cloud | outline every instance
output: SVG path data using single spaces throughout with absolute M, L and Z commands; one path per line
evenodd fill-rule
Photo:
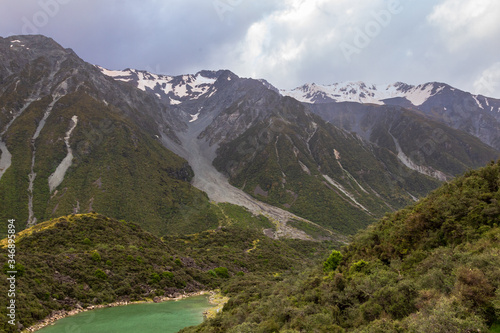
M 496 62 L 482 72 L 479 76 L 474 82 L 473 87 L 474 85 L 474 93 L 481 94 L 485 96 L 500 96 L 500 62 Z
M 289 0 L 284 2 L 285 6 L 269 13 L 249 27 L 243 40 L 227 55 L 228 61 L 234 63 L 238 71 L 244 75 L 264 77 L 280 85 L 299 80 L 297 76 L 311 70 L 318 74 L 317 65 L 322 64 L 323 68 L 323 73 L 330 72 L 330 77 L 323 76 L 317 79 L 330 81 L 334 79 L 334 72 L 339 67 L 348 65 L 340 47 L 343 42 L 353 43 L 358 30 L 373 27 L 379 30 L 377 35 L 390 25 L 394 15 L 388 12 L 388 4 L 395 5 L 400 10 L 398 1 L 388 1 L 380 0 L 360 3 L 344 0 L 339 0 L 334 2 L 326 0 Z M 370 39 L 375 39 L 375 35 L 371 34 Z M 358 46 L 358 53 L 362 53 Z M 381 24 L 378 19 L 384 20 Z
M 474 81 L 478 80 L 485 69 L 498 61 L 500 26 L 500 0 L 378 0 L 362 1 L 340 0 L 273 0 L 263 1 L 241 0 L 93 0 L 11 0 L 0 2 L 0 35 L 20 34 L 27 21 L 45 24 L 35 25 L 38 33 L 51 37 L 65 47 L 70 47 L 86 61 L 112 69 L 135 68 L 173 75 L 196 72 L 202 69 L 228 69 L 243 77 L 264 78 L 280 88 L 293 88 L 306 82 L 331 83 L 342 81 L 364 81 L 368 83 L 389 83 L 400 81 L 415 84 L 431 81 L 446 82 L 464 90 L 472 90 Z M 47 14 L 47 4 L 60 4 L 56 14 Z
M 440 4 L 435 6 L 432 12 L 427 18 L 429 23 L 437 28 L 440 34 L 442 40 L 450 50 L 457 51 L 462 48 L 466 48 L 486 38 L 498 37 L 500 30 L 499 20 L 500 6 L 500 2 L 496 0 L 445 0 Z

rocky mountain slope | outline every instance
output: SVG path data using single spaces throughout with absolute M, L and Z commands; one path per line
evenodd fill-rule
M 353 102 L 363 104 L 392 105 L 399 106 L 416 111 L 430 119 L 438 121 L 448 126 L 468 133 L 478 138 L 485 143 L 498 150 L 500 149 L 500 100 L 480 95 L 475 95 L 450 86 L 444 83 L 431 82 L 415 86 L 399 82 L 394 84 L 384 85 L 371 85 L 360 82 L 347 82 L 328 85 L 306 84 L 292 90 L 281 90 L 281 94 L 293 97 L 302 102 L 312 104 L 329 104 L 347 102 Z M 337 105 L 331 107 L 338 109 Z
M 388 119 L 380 119 L 371 126 L 364 124 L 370 134 L 358 132 L 358 136 L 351 134 L 352 130 L 346 124 L 332 121 L 334 117 L 341 119 L 351 118 L 358 120 L 364 109 L 356 114 L 338 103 L 321 103 L 303 106 L 297 100 L 281 96 L 274 87 L 263 81 L 241 78 L 228 71 L 209 72 L 203 71 L 193 75 L 184 75 L 176 77 L 157 75 L 138 70 L 111 71 L 101 68 L 103 73 L 150 93 L 166 104 L 185 121 L 187 127 L 176 132 L 176 137 L 180 138 L 181 146 L 168 138 L 161 139 L 165 146 L 188 160 L 195 173 L 193 184 L 206 192 L 212 200 L 230 202 L 244 206 L 255 212 L 264 212 L 283 223 L 291 220 L 282 210 L 288 211 L 333 230 L 349 233 L 372 222 L 389 210 L 397 209 L 424 195 L 444 181 L 472 167 L 477 167 L 498 156 L 498 152 L 470 135 L 457 131 L 402 108 L 382 106 L 364 119 L 365 124 L 374 117 L 378 119 L 391 114 L 393 125 L 382 127 L 391 123 Z M 305 229 L 316 227 L 309 223 L 296 221 L 286 224 Z M 256 200 L 281 208 L 277 214 Z M 423 161 L 422 152 L 429 153 L 430 148 L 437 152 Z M 427 148 L 429 137 L 439 142 Z M 414 131 L 408 131 L 407 124 L 413 124 Z M 412 140 L 412 135 L 417 135 L 418 140 Z M 327 108 L 336 107 L 333 111 Z
M 483 165 L 490 159 L 495 159 L 500 155 L 498 151 L 482 142 L 477 138 L 462 131 L 451 128 L 434 119 L 430 119 L 418 112 L 398 106 L 387 106 L 346 102 L 339 103 L 307 104 L 309 110 L 331 123 L 350 132 L 355 133 L 364 139 L 378 146 L 386 148 L 397 155 L 398 159 L 409 168 L 420 173 L 445 181 L 464 172 L 472 167 L 477 168 Z
M 157 115 L 169 112 L 157 100 L 137 89 L 117 82 L 101 73 L 95 66 L 86 63 L 68 49 L 64 49 L 52 40 L 42 36 L 19 36 L 0 39 L 1 70 L 0 75 L 0 126 L 1 132 L 0 217 L 4 220 L 15 219 L 19 231 L 47 218 L 75 212 L 101 211 L 117 218 L 137 219 L 152 232 L 163 233 L 168 230 L 178 232 L 183 229 L 195 231 L 206 228 L 196 217 L 202 218 L 209 207 L 207 196 L 189 184 L 194 174 L 186 161 L 164 148 L 158 141 Z M 163 123 L 162 134 L 176 139 L 170 127 L 176 123 L 174 117 L 172 123 Z M 2 223 L 1 234 L 6 232 L 6 226 Z
M 185 233 L 209 229 L 218 225 L 211 217 L 215 207 L 208 201 L 227 202 L 245 207 L 255 214 L 264 214 L 275 224 L 269 235 L 301 238 L 336 237 L 332 232 L 351 233 L 390 211 L 397 209 L 425 195 L 442 181 L 497 157 L 499 153 L 463 131 L 456 131 L 426 116 L 424 111 L 384 105 L 375 110 L 368 109 L 350 113 L 348 108 L 336 108 L 343 103 L 304 104 L 292 98 L 282 96 L 267 81 L 241 78 L 228 70 L 204 71 L 191 75 L 169 76 L 131 69 L 113 71 L 84 62 L 72 51 L 43 36 L 15 36 L 0 40 L 0 173 L 1 219 L 16 218 L 18 231 L 41 220 L 74 212 L 98 211 L 116 218 L 134 220 L 157 234 L 168 232 Z M 414 151 L 427 153 L 434 149 L 431 157 L 419 160 Z M 429 149 L 429 137 L 437 142 Z M 445 88 L 431 94 L 442 94 Z M 406 88 L 416 93 L 417 88 Z

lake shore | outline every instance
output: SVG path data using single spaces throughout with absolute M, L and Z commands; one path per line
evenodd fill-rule
M 214 306 L 210 308 L 203 312 L 203 314 L 206 319 L 210 319 L 215 317 L 222 309 L 225 304 L 229 301 L 229 297 L 225 296 L 224 297 L 220 291 L 221 290 L 210 291 L 209 303 Z
M 75 315 L 79 313 L 104 308 L 121 306 L 144 303 L 159 303 L 169 301 L 176 301 L 184 299 L 190 297 L 199 296 L 209 294 L 213 297 L 216 293 L 213 291 L 200 291 L 196 292 L 173 295 L 176 297 L 157 296 L 150 300 L 134 301 L 129 302 L 127 301 L 113 302 L 113 303 L 97 305 L 91 305 L 85 308 L 81 307 L 73 309 L 68 311 L 64 310 L 55 311 L 50 315 L 38 323 L 26 329 L 22 330 L 22 333 L 35 332 L 41 329 L 54 323 L 58 320 L 67 317 Z M 209 300 L 210 304 L 218 305 L 213 302 Z

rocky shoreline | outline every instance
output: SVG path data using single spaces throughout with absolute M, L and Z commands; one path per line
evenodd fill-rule
M 134 304 L 145 303 L 158 303 L 168 301 L 177 301 L 185 298 L 202 295 L 209 294 L 213 295 L 214 293 L 210 291 L 197 291 L 199 292 L 186 293 L 182 294 L 178 293 L 173 294 L 172 297 L 163 296 L 159 297 L 155 297 L 151 300 L 137 301 L 128 302 L 130 301 L 123 301 L 111 303 L 103 305 L 91 305 L 85 308 L 84 308 L 79 305 L 78 304 L 76 308 L 69 311 L 63 310 L 55 311 L 49 316 L 38 323 L 22 331 L 22 333 L 35 332 L 43 328 L 52 324 L 58 320 L 67 317 L 75 315 L 79 313 L 103 308 L 122 306 Z

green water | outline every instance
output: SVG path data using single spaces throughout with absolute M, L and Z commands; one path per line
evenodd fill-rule
M 172 333 L 177 332 L 181 329 L 186 327 L 200 324 L 203 320 L 203 311 L 211 307 L 206 296 L 189 297 L 179 301 L 169 301 L 161 303 L 145 303 L 99 309 L 85 312 L 59 320 L 52 325 L 42 329 L 37 332 L 44 333 L 146 333 L 153 332 Z

